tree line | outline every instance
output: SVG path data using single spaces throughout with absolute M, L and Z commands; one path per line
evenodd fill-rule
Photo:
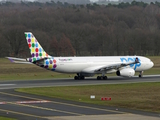
M 35 36 L 38 40 L 47 53 L 54 56 L 88 56 L 86 55 L 95 56 L 100 55 L 104 56 L 109 55 L 154 55 L 156 56 L 160 54 L 160 3 L 149 4 L 143 3 L 146 5 L 136 4 L 130 3 L 124 7 L 120 7 L 121 3 L 117 5 L 99 5 L 95 4 L 79 5 L 73 5 L 66 3 L 63 4 L 59 2 L 55 3 L 41 3 L 35 2 L 23 3 L 25 2 L 18 3 L 14 3 L 9 2 L 0 5 L 0 57 L 10 56 L 23 57 L 27 57 L 30 55 L 27 43 L 25 39 L 24 32 L 27 31 L 31 31 Z

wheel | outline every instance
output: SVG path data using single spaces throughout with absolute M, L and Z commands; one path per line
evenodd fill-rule
M 97 80 L 101 80 L 101 77 L 99 76 L 97 76 Z
M 107 80 L 107 76 L 103 76 L 103 80 Z
M 84 76 L 80 76 L 80 77 L 83 81 L 85 78 Z
M 78 80 L 82 79 L 81 78 L 81 76 L 78 76 Z
M 143 71 L 140 71 L 139 77 L 141 77 L 139 78 L 143 77 Z
M 97 80 L 99 80 L 99 76 L 97 76 Z
M 77 80 L 84 80 L 86 78 L 83 76 L 75 76 L 74 79 Z
M 141 76 L 143 75 L 139 75 L 139 78 L 143 77 Z
M 77 80 L 78 80 L 78 76 L 75 76 L 74 79 Z

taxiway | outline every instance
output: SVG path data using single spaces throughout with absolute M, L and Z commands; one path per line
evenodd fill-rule
M 160 118 L 160 114 L 158 113 L 146 112 L 121 108 L 104 106 L 88 104 L 77 102 L 70 101 L 59 99 L 40 96 L 27 94 L 16 92 L 14 90 L 15 88 L 34 87 L 58 86 L 65 86 L 86 85 L 111 84 L 137 83 L 140 82 L 160 82 L 160 76 L 145 76 L 142 78 L 136 78 L 138 77 L 130 78 L 110 77 L 110 79 L 108 80 L 97 80 L 94 78 L 83 80 L 64 79 L 42 80 L 36 80 L 14 81 L 1 81 L 0 84 L 0 116 L 5 116 L 18 119 L 19 120 L 44 120 L 51 119 L 49 120 L 62 119 L 66 120 L 73 119 L 90 119 L 99 117 L 98 119 L 103 116 L 103 120 L 104 120 L 104 117 L 112 119 L 111 116 L 115 119 L 113 116 L 123 116 L 127 115 L 132 116 L 134 115 L 139 116 L 140 119 L 144 119 L 146 118 L 154 120 L 158 120 Z M 94 117 L 92 116 L 95 115 Z

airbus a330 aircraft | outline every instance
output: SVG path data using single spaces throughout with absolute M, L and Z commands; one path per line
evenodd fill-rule
M 47 54 L 44 50 L 31 32 L 25 32 L 25 35 L 32 57 L 25 59 L 10 57 L 6 57 L 9 59 L 13 62 L 16 63 L 36 64 L 37 65 L 44 68 L 48 69 L 52 71 L 64 73 L 75 73 L 78 75 L 73 78 L 76 79 L 85 79 L 85 77 L 90 77 L 96 74 L 101 74 L 101 76 L 97 76 L 97 79 L 107 79 L 107 76 L 104 75 L 108 73 L 114 73 L 115 71 L 118 76 L 129 77 L 135 76 L 135 72 L 140 72 L 139 77 L 143 77 L 142 76 L 143 71 L 147 70 L 153 67 L 154 63 L 149 59 L 145 57 L 139 56 L 106 56 L 82 57 L 54 57 Z

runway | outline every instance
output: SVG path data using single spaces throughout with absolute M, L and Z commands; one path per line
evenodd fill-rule
M 88 118 L 87 117 L 95 115 L 93 118 L 103 116 L 104 120 L 104 116 L 108 116 L 107 118 L 112 115 L 118 116 L 131 115 L 139 115 L 143 118 L 140 119 L 146 119 L 143 117 L 146 117 L 153 120 L 158 120 L 160 117 L 160 113 L 144 112 L 142 111 L 126 109 L 122 108 L 112 107 L 96 105 L 82 103 L 80 102 L 76 102 L 59 99 L 45 97 L 27 94 L 16 92 L 15 93 L 14 88 L 32 87 L 59 86 L 87 85 L 104 84 L 116 84 L 127 83 L 148 82 L 160 82 L 160 76 L 146 76 L 143 78 L 126 78 L 112 77 L 108 80 L 97 80 L 94 78 L 83 80 L 64 79 L 42 80 L 37 80 L 15 81 L 1 81 L 0 84 L 0 116 L 5 116 L 18 119 L 19 120 L 44 120 L 51 119 L 49 120 L 63 119 L 63 120 L 80 118 L 83 119 L 91 119 L 91 118 L 92 117 Z
M 149 75 L 141 78 L 137 77 L 128 78 L 120 77 L 109 77 L 109 79 L 107 80 L 96 80 L 96 78 L 87 78 L 84 80 L 65 79 L 58 79 L 42 80 L 25 80 L 19 81 L 21 80 L 15 81 L 0 81 L 0 89 L 7 89 L 22 88 L 37 87 L 41 87 L 58 86 L 69 86 L 86 85 L 92 85 L 109 84 L 121 84 L 132 83 L 149 82 L 160 82 L 160 75 Z

